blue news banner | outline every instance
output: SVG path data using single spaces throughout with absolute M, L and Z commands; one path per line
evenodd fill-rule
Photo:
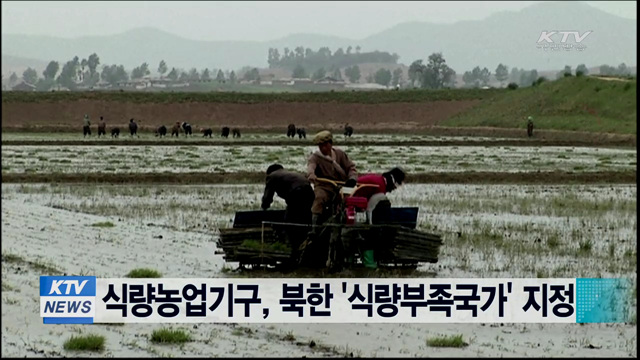
M 354 279 L 206 279 L 126 279 L 122 278 L 102 279 L 90 276 L 42 276 L 40 280 L 41 312 L 45 324 L 140 323 L 498 323 L 603 323 L 626 322 L 629 317 L 633 283 L 627 279 L 524 279 L 418 279 L 414 278 Z

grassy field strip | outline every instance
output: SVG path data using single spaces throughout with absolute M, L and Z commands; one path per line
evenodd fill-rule
M 271 163 L 277 162 L 292 170 L 301 172 L 305 170 L 307 158 L 316 148 L 312 146 L 285 146 L 279 149 L 263 146 L 239 146 L 235 147 L 171 146 L 57 146 L 53 147 L 25 146 L 2 146 L 2 169 L 3 173 L 90 173 L 95 172 L 120 174 L 131 173 L 234 172 L 242 171 L 261 172 Z M 383 171 L 399 164 L 409 172 L 457 172 L 480 171 L 515 172 L 540 171 L 565 171 L 580 172 L 603 171 L 636 171 L 636 150 L 595 148 L 533 147 L 475 147 L 363 146 L 341 146 L 353 160 L 361 173 Z
M 523 119 L 532 114 L 537 129 L 575 130 L 603 133 L 637 134 L 637 82 L 635 78 L 628 82 L 605 81 L 588 76 L 582 77 L 566 77 L 556 81 L 544 82 L 538 86 L 522 88 L 515 91 L 505 92 L 489 101 L 484 101 L 479 105 L 468 111 L 455 115 L 444 121 L 441 125 L 458 127 L 471 126 L 514 127 L 514 119 Z

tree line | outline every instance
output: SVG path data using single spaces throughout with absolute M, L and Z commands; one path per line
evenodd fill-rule
M 268 48 L 268 63 L 270 68 L 281 68 L 291 70 L 301 67 L 311 74 L 320 69 L 329 69 L 342 68 L 365 63 L 375 63 L 396 64 L 399 58 L 398 54 L 380 51 L 361 52 L 361 46 L 356 46 L 355 49 L 351 46 L 347 47 L 346 51 L 339 47 L 334 53 L 329 47 L 320 47 L 317 51 L 299 46 L 291 50 L 287 47 L 284 48 L 282 53 L 276 48 Z
M 620 63 L 617 68 L 612 66 L 606 65 L 601 65 L 599 69 L 600 71 L 600 75 L 617 76 L 627 76 L 631 75 L 631 71 L 628 68 L 625 63 Z
M 412 63 L 408 71 L 408 79 L 412 87 L 417 87 L 433 89 L 438 89 L 448 87 L 454 87 L 456 82 L 456 72 L 447 65 L 442 53 L 434 53 L 428 57 L 427 61 L 424 65 L 422 60 L 417 60 Z M 392 85 L 396 86 L 404 82 L 404 77 L 403 69 L 399 67 L 392 70 L 388 68 L 382 67 L 374 73 L 369 75 L 366 80 L 369 83 L 375 83 L 386 86 Z M 318 68 L 310 75 L 302 64 L 298 64 L 293 70 L 292 75 L 293 78 L 310 78 L 315 81 L 329 76 L 337 80 L 343 80 L 342 73 L 339 67 L 334 64 L 328 71 L 323 67 Z M 352 83 L 358 83 L 362 76 L 360 68 L 357 64 L 348 66 L 344 70 L 345 77 Z
M 81 86 L 91 87 L 102 81 L 113 86 L 123 82 L 140 79 L 151 74 L 149 64 L 145 62 L 128 72 L 123 65 L 103 65 L 99 72 L 100 58 L 95 52 L 82 60 L 77 56 L 63 64 L 61 69 L 58 61 L 50 61 L 40 77 L 36 69 L 28 68 L 23 72 L 22 78 L 26 83 L 35 85 L 38 91 L 46 91 L 58 85 L 74 90 Z M 411 87 L 434 89 L 456 86 L 456 72 L 447 65 L 442 53 L 432 53 L 424 64 L 422 60 L 416 60 L 410 65 L 407 76 Z M 536 69 L 528 70 L 515 67 L 510 69 L 507 65 L 500 63 L 493 73 L 486 67 L 482 68 L 478 66 L 463 74 L 462 79 L 465 87 L 474 87 L 487 86 L 491 81 L 492 75 L 503 86 L 508 80 L 510 88 L 532 86 L 546 80 L 538 74 Z M 168 67 L 165 61 L 161 60 L 157 69 L 162 78 L 175 82 L 212 81 L 235 84 L 238 80 L 235 71 L 211 70 L 207 68 L 201 71 L 193 68 L 189 71 Z M 279 63 L 293 56 L 300 60 L 311 59 L 317 56 L 339 59 L 343 56 L 373 54 L 378 52 L 361 54 L 358 46 L 355 54 L 351 54 L 351 46 L 344 55 L 340 48 L 333 55 L 328 48 L 320 48 L 318 52 L 302 52 L 302 47 L 298 47 L 295 52 L 290 52 L 286 49 L 284 58 L 280 58 L 276 49 L 270 49 L 270 61 L 275 60 Z M 310 78 L 317 81 L 328 76 L 338 80 L 344 80 L 340 66 L 335 63 L 326 68 L 322 65 L 310 73 L 304 65 L 304 61 L 299 61 L 292 70 L 292 78 Z M 404 82 L 402 68 L 389 69 L 383 67 L 367 77 L 367 82 L 387 86 L 391 85 L 395 86 Z M 604 64 L 599 67 L 600 75 L 627 76 L 632 74 L 626 64 L 622 63 L 615 67 Z M 344 67 L 344 75 L 352 84 L 360 81 L 362 74 L 358 63 Z M 241 71 L 243 80 L 255 82 L 261 81 L 258 68 L 245 67 Z M 574 75 L 571 65 L 567 65 L 556 74 L 556 79 Z M 587 75 L 589 71 L 585 64 L 580 64 L 575 68 L 575 76 Z M 19 79 L 15 71 L 9 78 L 10 87 L 15 85 Z M 391 64 L 396 64 L 398 56 L 384 53 L 392 57 Z
M 219 83 L 225 83 L 227 82 L 235 84 L 237 81 L 237 77 L 234 71 L 227 71 L 225 72 L 221 69 L 211 71 L 207 68 L 206 68 L 200 72 L 195 68 L 193 68 L 188 72 L 173 68 L 167 74 L 166 78 L 174 82 L 203 81 L 215 81 Z M 164 74 L 169 70 L 166 63 L 163 59 L 159 64 L 158 71 L 162 78 L 164 78 Z M 213 77 L 213 73 L 216 73 L 215 78 Z M 135 70 L 131 73 L 135 72 Z
M 502 88 L 508 80 L 510 87 L 517 86 L 521 86 L 523 87 L 530 86 L 539 79 L 538 71 L 536 69 L 528 70 L 515 67 L 510 69 L 507 65 L 500 63 L 496 68 L 493 73 L 486 67 L 480 68 L 478 65 L 471 70 L 463 72 L 462 80 L 464 84 L 464 87 L 473 87 L 488 86 L 491 81 L 492 74 L 501 85 Z
M 415 60 L 410 66 L 408 72 L 408 78 L 412 87 L 418 87 L 430 89 L 438 89 L 455 87 L 456 83 L 456 72 L 446 64 L 446 61 L 441 53 L 433 53 L 428 57 L 426 65 L 422 60 Z
M 77 56 L 63 64 L 61 69 L 59 61 L 50 61 L 43 72 L 41 78 L 36 70 L 30 67 L 25 70 L 22 75 L 22 81 L 35 86 L 38 91 L 47 91 L 58 85 L 74 90 L 81 86 L 92 87 L 102 81 L 111 85 L 143 78 L 151 73 L 149 64 L 145 62 L 128 72 L 123 65 L 112 64 L 108 65 L 103 65 L 101 71 L 98 70 L 100 59 L 95 52 L 82 60 Z M 161 60 L 158 66 L 157 71 L 161 76 L 173 82 L 202 81 L 216 81 L 220 83 L 236 83 L 237 79 L 235 71 L 225 71 L 221 69 L 211 71 L 207 68 L 200 72 L 194 67 L 189 72 L 175 68 L 169 69 L 165 61 Z M 20 80 L 14 71 L 8 80 L 12 87 Z
M 493 74 L 487 67 L 481 69 L 478 65 L 470 71 L 466 71 L 463 75 L 462 79 L 465 87 L 475 87 L 486 86 L 490 83 L 492 74 L 502 87 L 508 81 L 510 87 L 518 86 L 523 87 L 535 85 L 548 79 L 539 76 L 537 69 L 530 70 L 520 69 L 516 67 L 509 69 L 510 68 L 502 63 L 498 65 Z M 566 65 L 563 70 L 559 71 L 556 75 L 556 80 L 564 77 L 589 75 L 589 70 L 585 64 L 579 64 L 573 72 L 571 65 Z M 630 71 L 623 62 L 617 68 L 607 65 L 601 65 L 599 69 L 600 75 L 628 76 L 632 73 Z

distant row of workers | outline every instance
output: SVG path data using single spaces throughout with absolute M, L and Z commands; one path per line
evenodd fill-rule
M 182 130 L 185 136 L 193 135 L 191 123 L 183 122 L 176 122 L 171 129 L 171 136 L 178 136 Z M 296 128 L 295 124 L 289 124 L 287 128 L 287 137 L 295 137 L 297 134 L 299 138 L 306 138 L 306 132 L 305 128 L 301 127 Z M 234 138 L 242 136 L 239 128 L 235 128 L 231 129 L 225 126 L 221 130 L 221 137 L 227 138 L 231 133 Z M 85 114 L 83 121 L 83 137 L 91 136 L 91 122 L 88 114 Z M 106 136 L 106 122 L 101 115 L 98 125 L 98 138 L 102 135 Z M 129 131 L 131 136 L 137 136 L 138 129 L 138 125 L 132 117 L 129 121 Z M 168 128 L 164 124 L 155 129 L 155 135 L 159 137 L 167 136 Z M 344 136 L 351 137 L 353 133 L 353 127 L 347 123 L 344 127 Z M 212 137 L 214 131 L 210 128 L 199 128 L 204 137 Z M 120 127 L 113 127 L 111 130 L 111 137 L 118 137 L 120 133 Z
M 185 136 L 193 135 L 191 123 L 183 122 L 176 122 L 171 129 L 171 136 L 179 136 L 180 132 L 183 132 Z M 242 136 L 239 128 L 230 129 L 229 127 L 222 127 L 221 136 L 227 138 L 231 133 L 234 138 Z M 88 114 L 85 114 L 83 121 L 83 137 L 91 136 L 91 122 Z M 132 136 L 138 136 L 138 125 L 133 118 L 131 118 L 128 125 L 130 134 Z M 98 138 L 102 135 L 106 136 L 106 122 L 102 116 L 100 116 L 100 121 L 98 124 Z M 167 126 L 162 125 L 155 129 L 155 135 L 161 137 L 166 136 L 168 132 Z M 204 137 L 212 137 L 213 131 L 211 128 L 199 128 Z M 113 127 L 111 130 L 111 137 L 118 137 L 120 134 L 120 127 Z

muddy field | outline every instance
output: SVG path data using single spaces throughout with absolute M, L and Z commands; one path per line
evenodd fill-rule
M 241 326 L 210 324 L 190 326 L 175 325 L 191 334 L 194 340 L 183 345 L 157 345 L 148 340 L 152 331 L 164 325 L 43 325 L 39 313 L 38 276 L 43 274 L 94 275 L 100 277 L 122 277 L 135 268 L 150 267 L 166 277 L 214 277 L 331 276 L 327 274 L 236 272 L 237 263 L 225 263 L 221 255 L 214 255 L 220 228 L 232 226 L 234 211 L 258 209 L 263 188 L 264 170 L 276 161 L 295 171 L 302 171 L 313 146 L 303 140 L 287 140 L 283 134 L 247 133 L 240 139 L 172 139 L 157 139 L 147 132 L 138 139 L 120 138 L 109 144 L 75 134 L 6 133 L 3 118 L 2 159 L 2 356 L 98 356 L 65 351 L 62 345 L 71 335 L 96 333 L 107 337 L 106 351 L 98 355 L 112 357 L 202 356 L 255 357 L 265 356 L 348 357 L 512 357 L 637 357 L 636 307 L 631 308 L 627 323 L 574 325 L 534 324 L 423 324 L 343 324 L 253 325 Z M 337 274 L 343 277 L 539 277 L 626 277 L 636 280 L 637 256 L 636 147 L 629 145 L 631 138 L 592 134 L 593 144 L 554 146 L 523 139 L 514 132 L 511 137 L 506 131 L 498 138 L 467 138 L 446 134 L 432 137 L 414 134 L 359 135 L 347 140 L 338 134 L 337 143 L 356 162 L 359 172 L 382 171 L 400 164 L 409 172 L 407 184 L 389 195 L 394 206 L 419 206 L 419 228 L 442 234 L 444 241 L 437 264 L 424 264 L 409 274 L 386 271 Z M 426 341 L 440 335 L 462 335 L 468 346 L 449 348 L 428 346 Z M 557 141 L 572 141 L 567 134 L 553 133 Z M 273 209 L 283 209 L 284 202 L 276 197 Z M 618 140 L 627 145 L 611 147 Z
M 309 133 L 306 138 L 287 138 L 285 131 L 279 134 L 271 133 L 242 133 L 241 138 L 222 138 L 217 132 L 210 138 L 194 132 L 193 136 L 185 137 L 183 133 L 176 137 L 167 136 L 162 138 L 157 137 L 151 132 L 141 132 L 135 138 L 126 133 L 117 138 L 105 137 L 98 138 L 96 133 L 84 138 L 81 133 L 46 133 L 24 132 L 8 132 L 2 134 L 3 145 L 46 145 L 50 142 L 60 145 L 64 145 L 70 142 L 76 142 L 78 146 L 83 145 L 110 145 L 112 140 L 113 144 L 125 146 L 142 145 L 156 146 L 169 145 L 232 146 L 261 145 L 267 146 L 290 145 L 312 145 L 313 134 Z M 334 135 L 335 145 L 390 145 L 401 144 L 412 145 L 416 143 L 431 143 L 446 146 L 454 146 L 460 144 L 475 144 L 512 142 L 522 144 L 522 139 L 501 137 L 463 136 L 434 136 L 415 134 L 368 134 L 361 136 L 357 133 L 350 137 L 345 137 L 341 131 Z
M 231 146 L 204 146 L 200 143 L 189 145 L 137 145 L 85 146 L 49 145 L 26 146 L 2 145 L 2 170 L 4 183 L 27 183 L 50 182 L 73 183 L 149 183 L 198 184 L 253 183 L 264 181 L 264 171 L 269 164 L 280 163 L 290 170 L 304 172 L 307 156 L 316 149 L 304 142 L 280 146 L 262 145 L 274 137 L 269 135 L 254 135 L 254 146 L 245 146 L 235 143 Z M 391 145 L 397 136 L 379 136 L 375 139 L 380 145 L 370 146 L 355 142 L 341 146 L 355 162 L 360 173 L 379 172 L 401 165 L 408 173 L 408 181 L 424 183 L 514 184 L 575 183 L 589 184 L 606 183 L 636 183 L 636 151 L 626 148 L 478 146 L 482 140 L 471 140 L 464 146 L 411 146 L 401 142 Z M 455 138 L 433 141 L 460 141 Z
M 210 174 L 244 172 L 264 172 L 268 164 L 279 163 L 291 171 L 305 172 L 307 159 L 317 148 L 312 146 L 284 146 L 280 147 L 256 146 L 211 147 L 203 146 L 6 146 L 2 146 L 2 170 L 4 174 L 23 173 L 95 173 L 114 174 L 206 172 Z M 636 150 L 571 147 L 490 147 L 476 146 L 454 147 L 440 146 L 436 147 L 420 146 L 378 146 L 346 145 L 341 147 L 355 163 L 360 173 L 383 172 L 395 166 L 401 166 L 409 173 L 497 172 L 546 172 L 553 171 L 592 172 L 596 171 L 631 172 L 636 170 Z
M 5 134 L 2 142 L 2 146 L 55 146 L 59 145 L 80 146 L 138 146 L 142 145 L 153 146 L 188 146 L 192 145 L 207 146 L 247 146 L 251 145 L 280 146 L 310 144 L 313 134 L 308 138 L 287 139 L 282 136 L 252 134 L 238 138 L 213 138 L 198 136 L 186 138 L 157 138 L 149 133 L 147 136 L 114 138 L 108 137 L 99 139 L 92 137 L 80 139 L 77 134 L 55 133 L 55 135 L 39 133 L 14 133 Z M 582 138 L 577 138 L 572 134 L 564 134 L 562 139 L 557 139 L 556 134 L 548 139 L 543 136 L 528 139 L 455 136 L 401 135 L 379 136 L 372 134 L 361 134 L 351 138 L 343 138 L 339 135 L 335 140 L 337 144 L 342 144 L 370 146 L 395 146 L 399 145 L 416 146 L 511 146 L 515 147 L 526 146 L 553 146 L 574 147 L 578 146 L 599 147 L 635 148 L 635 138 L 614 137 L 606 139 Z
M 84 138 L 81 131 L 69 132 L 74 129 L 41 127 L 27 129 L 3 128 L 2 145 L 146 145 L 189 145 L 226 146 L 231 144 L 240 145 L 256 145 L 277 146 L 297 144 L 311 140 L 316 130 L 329 129 L 334 132 L 336 144 L 352 143 L 366 145 L 392 145 L 403 144 L 419 146 L 468 146 L 469 144 L 487 146 L 576 146 L 637 148 L 636 135 L 606 134 L 544 130 L 536 131 L 535 136 L 528 139 L 523 129 L 469 128 L 428 127 L 424 128 L 393 129 L 373 130 L 367 127 L 356 128 L 354 136 L 346 138 L 342 135 L 343 131 L 342 126 L 325 127 L 307 130 L 307 140 L 298 138 L 294 139 L 286 139 L 285 125 L 266 129 L 241 129 L 242 137 L 222 139 L 215 130 L 212 138 L 204 138 L 199 132 L 198 128 L 194 129 L 194 136 L 186 138 L 182 133 L 179 138 L 158 138 L 154 136 L 155 129 L 142 130 L 133 138 L 125 132 L 118 138 L 105 137 L 97 138 L 95 128 L 92 136 Z M 386 135 L 378 135 L 382 131 Z
M 408 135 L 416 134 L 436 136 L 456 136 L 513 138 L 553 142 L 545 145 L 566 145 L 571 146 L 596 145 L 636 146 L 636 135 L 605 134 L 571 131 L 536 130 L 534 139 L 527 138 L 524 122 L 514 118 L 514 128 L 495 128 L 481 127 L 457 128 L 440 126 L 442 122 L 479 104 L 482 100 L 437 100 L 426 102 L 402 102 L 373 104 L 341 103 L 277 102 L 248 104 L 226 103 L 133 103 L 84 99 L 80 100 L 54 103 L 8 102 L 2 105 L 2 126 L 3 136 L 8 132 L 74 132 L 81 136 L 83 114 L 89 114 L 92 122 L 92 129 L 95 135 L 100 115 L 105 117 L 108 134 L 112 127 L 119 127 L 125 134 L 130 117 L 136 119 L 141 133 L 152 133 L 160 124 L 170 128 L 176 122 L 189 122 L 197 134 L 199 128 L 213 128 L 215 136 L 223 126 L 236 127 L 245 132 L 265 132 L 285 134 L 287 125 L 291 123 L 306 128 L 308 135 L 323 129 L 329 129 L 338 134 L 342 133 L 345 122 L 353 125 L 356 134 L 397 133 Z
M 275 274 L 234 272 L 235 263 L 225 263 L 220 255 L 214 255 L 219 228 L 230 226 L 234 211 L 257 208 L 262 189 L 259 185 L 171 186 L 2 185 L 2 277 L 3 356 L 93 356 L 89 353 L 75 353 L 62 350 L 62 343 L 71 336 L 80 333 L 97 333 L 107 337 L 106 351 L 101 356 L 245 356 L 370 357 L 480 356 L 485 357 L 637 357 L 636 306 L 631 309 L 628 322 L 623 324 L 556 325 L 552 324 L 425 324 L 255 325 L 237 326 L 200 324 L 195 327 L 175 326 L 190 333 L 195 340 L 181 346 L 155 345 L 149 341 L 149 334 L 162 325 L 43 325 L 38 312 L 38 275 L 45 273 L 90 274 L 102 277 L 121 277 L 134 268 L 149 267 L 161 272 L 164 277 L 214 277 L 279 276 Z M 459 277 L 626 277 L 636 280 L 637 237 L 636 186 L 593 186 L 407 185 L 390 195 L 391 201 L 399 206 L 420 206 L 419 228 L 443 234 L 444 243 L 438 264 L 423 264 L 413 274 L 370 273 L 363 276 Z M 461 335 L 468 345 L 460 348 L 427 347 L 426 340 L 440 335 Z M 278 198 L 273 208 L 283 208 L 283 202 Z M 347 277 L 355 275 L 344 271 L 339 276 Z M 99 223 L 109 223 L 114 226 L 102 227 Z
M 65 184 L 132 184 L 185 185 L 206 184 L 210 185 L 219 184 L 249 184 L 262 183 L 264 179 L 264 172 L 209 173 L 201 172 L 169 173 L 139 173 L 105 174 L 96 172 L 92 173 L 5 173 L 2 177 L 3 183 L 10 184 L 46 183 Z M 637 184 L 637 172 L 602 171 L 586 172 L 571 172 L 551 171 L 532 174 L 527 172 L 483 172 L 425 173 L 411 174 L 407 176 L 407 182 L 426 184 L 520 184 L 524 185 L 541 184 Z
M 359 128 L 367 128 L 371 130 L 379 130 L 396 128 L 401 129 L 432 126 L 479 103 L 481 100 L 449 101 L 436 101 L 417 103 L 357 104 L 323 103 L 288 103 L 278 102 L 253 104 L 205 103 L 140 104 L 93 100 L 82 100 L 71 102 L 49 103 L 2 103 L 2 129 L 36 128 L 41 127 L 74 129 L 82 125 L 83 114 L 88 114 L 96 125 L 100 116 L 104 116 L 109 126 L 120 126 L 123 130 L 127 126 L 129 118 L 135 118 L 142 128 L 153 129 L 161 124 L 168 125 L 173 124 L 177 121 L 187 121 L 196 127 L 210 127 L 218 129 L 224 126 L 258 129 L 282 128 L 286 130 L 286 126 L 291 123 L 311 129 L 341 127 L 347 122 Z

